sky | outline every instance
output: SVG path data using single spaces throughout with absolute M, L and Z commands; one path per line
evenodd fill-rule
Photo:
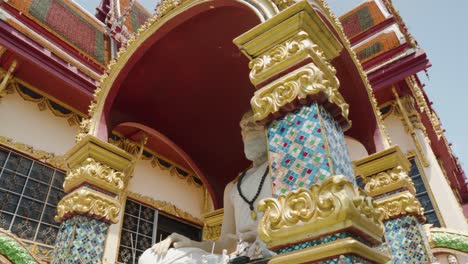
M 394 5 L 398 9 L 410 32 L 426 52 L 433 66 L 428 70 L 429 80 L 424 74 L 420 74 L 421 80 L 425 85 L 425 89 L 430 99 L 433 103 L 433 107 L 439 116 L 446 132 L 446 136 L 456 154 L 459 158 L 464 167 L 468 166 L 468 140 L 464 137 L 468 137 L 468 111 L 463 110 L 464 105 L 468 107 L 468 85 L 466 79 L 468 72 L 468 51 L 464 51 L 468 48 L 468 0 L 446 0 L 442 1 L 430 0 L 393 0 Z M 363 2 L 362 0 L 328 0 L 329 5 L 338 16 L 342 14 Z M 75 0 L 93 14 L 96 6 L 99 4 L 100 0 Z M 149 11 L 153 12 L 157 0 L 139 0 Z

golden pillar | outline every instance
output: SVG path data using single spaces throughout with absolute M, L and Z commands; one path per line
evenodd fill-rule
M 429 263 L 432 259 L 432 255 L 421 224 L 425 222 L 424 210 L 415 195 L 416 191 L 413 183 L 408 174 L 410 166 L 409 162 L 398 146 L 394 146 L 386 150 L 374 154 L 355 162 L 354 163 L 357 173 L 362 177 L 365 184 L 365 190 L 369 195 L 373 197 L 375 205 L 383 214 L 386 244 L 381 246 L 380 250 L 385 253 L 391 255 L 393 263 Z
M 61 222 L 60 230 L 56 240 L 53 263 L 67 263 L 71 260 L 83 263 L 101 263 L 109 225 L 117 223 L 121 208 L 121 196 L 127 184 L 134 167 L 134 157 L 123 150 L 88 134 L 66 154 L 67 163 L 69 167 L 64 183 L 64 189 L 67 194 L 58 204 L 57 209 L 56 221 Z
M 250 60 L 250 79 L 257 89 L 251 101 L 255 120 L 265 125 L 268 135 L 268 148 L 273 197 L 260 202 L 258 210 L 265 213 L 259 224 L 259 235 L 269 249 L 279 254 L 268 263 L 315 263 L 325 261 L 329 263 L 385 263 L 390 259 L 373 248 L 380 243 L 384 232 L 380 213 L 369 198 L 356 189 L 354 173 L 346 148 L 343 131 L 351 126 L 348 116 L 348 105 L 339 92 L 339 81 L 331 61 L 339 55 L 343 47 L 321 15 L 307 1 L 301 1 L 287 8 L 277 15 L 234 40 L 240 49 Z

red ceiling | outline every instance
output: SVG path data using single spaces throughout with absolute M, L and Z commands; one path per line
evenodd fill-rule
M 232 40 L 260 22 L 252 12 L 240 7 L 229 6 L 217 8 L 201 13 L 173 29 L 149 48 L 140 60 L 136 62 L 121 85 L 110 111 L 110 129 L 123 122 L 134 122 L 143 124 L 160 132 L 188 154 L 206 178 L 213 189 L 218 202 L 222 201 L 224 186 L 250 164 L 244 157 L 239 125 L 242 114 L 249 109 L 249 101 L 253 94 L 254 89 L 249 80 L 248 60 L 240 53 L 238 48 L 233 44 Z M 164 156 L 171 156 L 172 148 L 162 145 L 154 151 Z M 188 167 L 194 164 L 180 164 Z

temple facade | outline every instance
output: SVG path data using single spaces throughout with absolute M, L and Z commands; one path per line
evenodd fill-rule
M 391 0 L 368 0 L 337 18 L 325 0 L 162 0 L 150 11 L 134 0 L 101 0 L 93 15 L 72 0 L 0 0 L 0 263 L 136 263 L 143 252 L 175 231 L 194 240 L 216 240 L 220 235 L 223 216 L 223 193 L 225 186 L 250 166 L 244 155 L 239 123 L 244 113 L 252 109 L 256 123 L 264 125 L 268 138 L 268 160 L 272 186 L 271 197 L 260 202 L 255 210 L 263 214 L 258 227 L 258 235 L 276 256 L 251 263 L 451 263 L 468 263 L 468 189 L 466 176 L 445 135 L 444 130 L 419 77 L 432 65 L 424 50 L 412 36 Z

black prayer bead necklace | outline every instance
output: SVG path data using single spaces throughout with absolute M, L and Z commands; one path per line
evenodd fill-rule
M 241 175 L 237 183 L 237 187 L 239 194 L 244 201 L 248 204 L 251 211 L 251 217 L 254 221 L 255 220 L 257 219 L 257 215 L 256 213 L 253 205 L 255 201 L 258 197 L 262 189 L 265 180 L 267 175 L 268 175 L 269 167 L 267 166 L 265 171 L 263 175 L 256 193 L 252 200 L 250 201 L 245 197 L 241 190 L 241 187 L 242 181 L 247 171 L 244 171 Z

